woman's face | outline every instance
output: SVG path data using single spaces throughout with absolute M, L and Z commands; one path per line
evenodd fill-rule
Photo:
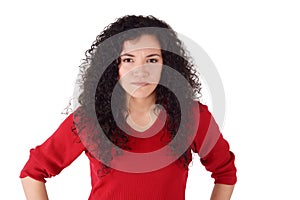
M 154 95 L 154 91 L 158 84 L 161 76 L 163 61 L 159 42 L 155 36 L 149 35 L 143 35 L 135 39 L 125 41 L 123 45 L 123 49 L 120 56 L 119 71 L 119 79 L 120 83 L 123 88 L 131 97 L 138 98 L 145 98 Z

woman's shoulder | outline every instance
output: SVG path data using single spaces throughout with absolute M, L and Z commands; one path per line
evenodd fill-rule
M 199 101 L 201 100 L 194 100 L 192 101 L 193 105 L 193 109 L 197 109 L 196 111 L 200 112 L 201 113 L 205 112 L 209 112 L 209 109 L 207 105 L 201 102 Z

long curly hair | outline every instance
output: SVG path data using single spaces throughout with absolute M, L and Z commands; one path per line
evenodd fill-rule
M 112 160 L 113 156 L 110 150 L 116 146 L 125 150 L 131 150 L 127 144 L 128 140 L 128 135 L 117 125 L 116 121 L 124 123 L 127 117 L 121 114 L 116 116 L 113 115 L 111 98 L 115 87 L 119 87 L 119 91 L 118 96 L 121 100 L 121 102 L 125 102 L 125 92 L 119 84 L 118 79 L 118 65 L 120 61 L 120 55 L 124 41 L 137 38 L 144 34 L 154 35 L 160 42 L 163 61 L 163 65 L 168 66 L 175 70 L 186 79 L 192 89 L 190 90 L 184 86 L 176 85 L 177 80 L 167 71 L 163 67 L 161 79 L 168 80 L 169 84 L 173 84 L 174 88 L 187 99 L 198 99 L 201 95 L 201 84 L 196 70 L 191 59 L 177 35 L 167 23 L 152 16 L 141 16 L 127 15 L 118 19 L 113 23 L 109 24 L 96 38 L 89 49 L 85 53 L 86 57 L 80 65 L 80 75 L 77 84 L 79 84 L 81 91 L 78 98 L 79 107 L 74 115 L 74 119 L 80 118 L 80 120 L 74 120 L 76 134 L 80 136 L 88 150 L 94 157 L 103 159 L 106 163 Z M 174 138 L 180 125 L 184 120 L 186 124 L 193 119 L 190 117 L 181 117 L 181 111 L 180 104 L 173 91 L 162 85 L 158 84 L 155 90 L 156 96 L 155 104 L 163 107 L 167 114 L 167 119 L 164 126 L 167 131 L 170 135 L 170 141 Z M 187 170 L 190 158 L 190 147 L 179 158 L 180 161 Z M 183 145 L 185 139 L 182 135 L 172 148 L 175 151 L 180 151 Z M 119 105 L 114 105 L 114 109 L 118 109 L 120 113 L 126 113 L 127 109 L 124 103 Z M 101 176 L 106 174 L 111 170 L 109 166 L 102 164 L 103 167 Z M 117 151 L 117 156 L 122 153 Z

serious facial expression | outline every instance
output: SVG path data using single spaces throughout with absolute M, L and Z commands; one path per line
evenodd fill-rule
M 143 35 L 135 39 L 125 41 L 123 45 L 123 49 L 120 55 L 119 72 L 119 80 L 123 88 L 127 94 L 134 98 L 146 98 L 153 94 L 156 87 L 160 80 L 163 62 L 160 46 L 160 44 L 156 37 L 152 35 Z

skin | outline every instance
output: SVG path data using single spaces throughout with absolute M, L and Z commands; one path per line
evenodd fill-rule
M 134 124 L 132 122 L 128 122 L 128 124 L 137 129 L 151 126 L 157 115 L 153 115 L 151 111 L 155 103 L 156 96 L 155 91 L 161 75 L 163 59 L 161 53 L 159 41 L 154 36 L 148 35 L 144 35 L 134 40 L 124 41 L 123 50 L 120 55 L 121 59 L 119 66 L 119 80 L 122 86 L 127 93 L 126 96 L 127 105 L 129 110 L 129 114 Z M 44 183 L 28 177 L 26 177 L 21 179 L 23 187 L 27 200 L 48 200 L 47 191 Z M 230 200 L 235 185 L 215 184 L 210 200 Z M 140 84 L 145 82 L 148 84 Z
M 160 79 L 162 69 L 163 61 L 161 53 L 159 41 L 153 35 L 143 35 L 137 39 L 125 41 L 123 46 L 123 50 L 120 57 L 121 61 L 119 65 L 119 80 L 126 93 L 126 104 L 128 108 L 131 121 L 128 121 L 129 125 L 139 129 L 150 127 L 155 120 L 156 115 L 154 115 L 153 110 L 156 98 L 155 89 L 157 86 Z M 133 120 L 134 126 L 132 123 Z
M 48 200 L 48 197 L 46 187 L 44 182 L 41 182 L 34 179 L 30 177 L 24 177 L 26 178 L 22 178 L 21 181 L 25 195 L 27 200 Z

